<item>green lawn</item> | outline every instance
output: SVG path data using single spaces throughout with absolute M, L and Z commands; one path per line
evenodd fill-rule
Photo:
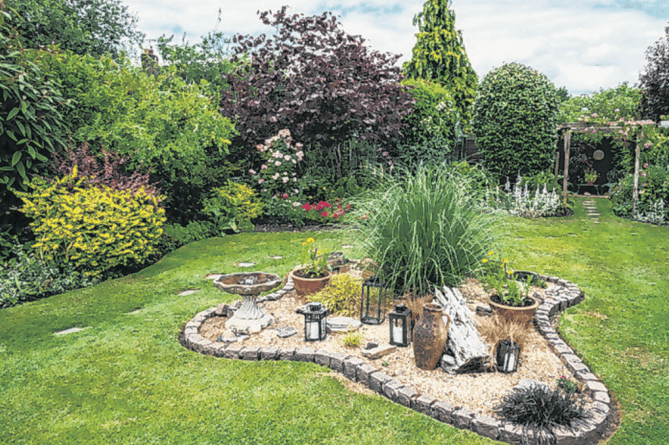
M 494 442 L 442 424 L 377 396 L 371 397 L 349 391 L 329 371 L 314 364 L 287 362 L 241 362 L 202 356 L 182 348 L 175 339 L 182 325 L 199 311 L 232 299 L 203 278 L 209 273 L 234 272 L 238 261 L 255 261 L 255 269 L 285 274 L 297 263 L 304 234 L 244 234 L 194 243 L 182 248 L 142 272 L 93 287 L 0 311 L 0 443 L 58 444 L 87 443 L 229 444 L 340 443 L 490 444 Z M 610 444 L 661 444 L 669 437 L 669 317 L 663 303 L 669 299 L 668 229 L 637 224 L 612 216 L 608 200 L 598 199 L 601 224 L 594 224 L 579 205 L 573 218 L 537 220 L 507 219 L 503 249 L 514 267 L 560 276 L 578 284 L 586 293 L 586 301 L 564 314 L 559 330 L 612 391 L 624 410 L 622 426 Z M 355 241 L 350 231 L 320 232 L 314 238 L 334 249 Z M 52 333 L 75 326 L 85 330 L 57 337 Z M 176 295 L 187 288 L 200 288 L 200 292 L 184 297 Z M 270 255 L 283 255 L 281 260 L 270 259 Z

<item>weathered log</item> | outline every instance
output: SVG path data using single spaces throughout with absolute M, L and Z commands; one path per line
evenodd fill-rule
M 455 288 L 444 287 L 442 292 L 435 288 L 435 301 L 442 305 L 444 311 L 451 319 L 446 346 L 441 362 L 442 369 L 449 373 L 461 373 L 482 370 L 489 360 L 489 352 L 488 347 L 479 336 L 472 314 L 459 290 Z

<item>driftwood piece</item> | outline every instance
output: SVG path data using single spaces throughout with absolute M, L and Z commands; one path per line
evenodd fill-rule
M 476 328 L 472 313 L 467 306 L 465 300 L 457 288 L 451 289 L 445 286 L 442 292 L 435 288 L 435 300 L 444 307 L 444 311 L 451 319 L 445 352 L 442 357 L 441 364 L 442 369 L 449 373 L 460 373 L 481 370 L 488 360 L 489 356 L 488 346 L 481 339 Z

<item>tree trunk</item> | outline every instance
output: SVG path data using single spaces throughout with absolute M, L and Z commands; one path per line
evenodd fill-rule
M 446 314 L 450 317 L 451 321 L 448 333 L 448 338 L 445 350 L 441 360 L 441 368 L 448 373 L 461 373 L 482 370 L 487 364 L 489 360 L 489 348 L 481 339 L 476 328 L 472 313 L 467 306 L 465 300 L 457 288 L 443 287 L 443 293 L 435 288 L 435 301 L 442 305 Z

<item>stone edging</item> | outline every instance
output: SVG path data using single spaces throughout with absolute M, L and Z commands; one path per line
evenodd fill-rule
M 312 362 L 341 373 L 349 379 L 362 384 L 390 400 L 461 429 L 468 429 L 482 436 L 512 444 L 527 443 L 536 443 L 537 436 L 532 429 L 524 430 L 521 426 L 469 411 L 465 408 L 456 408 L 445 402 L 427 395 L 419 395 L 412 386 L 404 385 L 358 357 L 307 347 L 288 349 L 272 347 L 246 347 L 238 343 L 229 344 L 220 342 L 212 342 L 199 334 L 199 328 L 207 319 L 216 315 L 217 308 L 212 308 L 199 313 L 187 323 L 179 336 L 179 341 L 184 347 L 202 354 L 218 357 L 256 361 L 261 360 L 283 360 Z M 546 293 L 547 298 L 535 311 L 534 324 L 560 359 L 581 383 L 594 402 L 588 412 L 586 421 L 572 431 L 562 428 L 554 430 L 557 445 L 581 445 L 597 443 L 606 429 L 614 413 L 609 393 L 606 387 L 589 369 L 576 354 L 559 336 L 551 325 L 550 318 L 583 301 L 585 296 L 576 285 L 560 278 L 538 275 L 542 279 L 557 286 Z M 283 289 L 258 299 L 258 302 L 278 300 L 295 289 L 289 276 Z

